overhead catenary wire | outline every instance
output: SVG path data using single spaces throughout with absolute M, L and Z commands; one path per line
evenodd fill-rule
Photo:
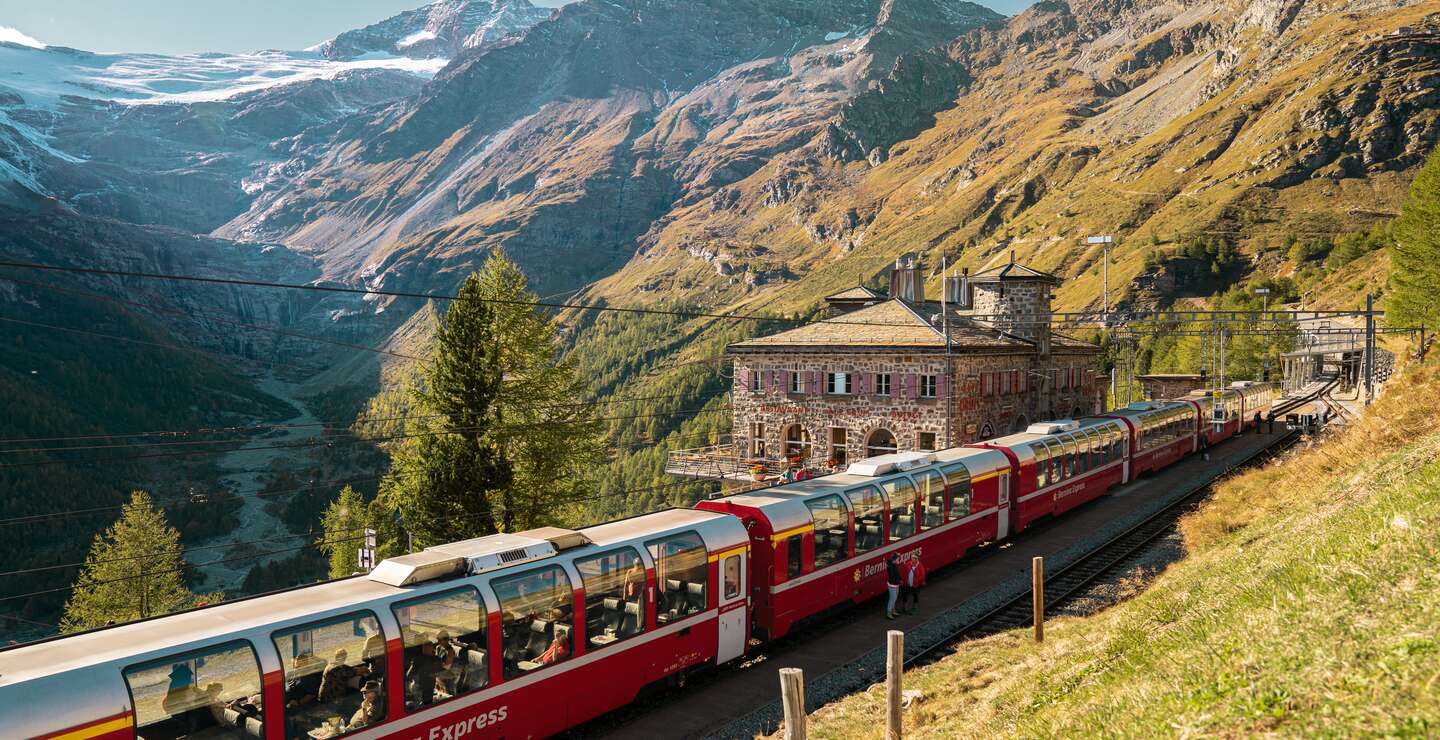
M 213 449 L 153 453 L 81 460 L 36 460 L 6 463 L 0 463 L 0 469 L 54 465 L 71 465 L 126 462 L 145 459 L 186 457 L 196 455 L 287 449 L 306 449 L 368 443 L 378 441 L 420 437 L 430 432 L 388 435 L 370 438 L 330 439 L 320 441 L 238 448 L 221 450 Z M 729 405 L 718 407 L 692 409 L 617 417 L 602 417 L 586 421 L 593 422 L 618 421 L 714 412 L 731 409 Z M 502 425 L 466 428 L 456 427 L 438 430 L 434 433 L 461 433 L 469 431 L 490 431 L 511 432 L 552 426 L 554 422 L 537 422 L 517 425 Z M 46 452 L 64 451 L 65 448 L 50 448 Z

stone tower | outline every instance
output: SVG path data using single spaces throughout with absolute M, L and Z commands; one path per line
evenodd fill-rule
M 1016 263 L 1012 251 L 1009 263 L 962 278 L 970 293 L 969 311 L 975 318 L 1009 333 L 1035 342 L 1037 351 L 1042 354 L 1049 354 L 1052 290 L 1060 284 L 1060 278 Z

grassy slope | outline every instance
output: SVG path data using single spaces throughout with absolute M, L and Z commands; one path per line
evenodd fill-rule
M 1183 523 L 1189 554 L 1131 600 L 1092 617 L 1063 619 L 1047 624 L 1047 642 L 1037 648 L 1022 630 L 971 643 L 951 658 L 908 675 L 906 686 L 926 695 L 906 716 L 909 737 L 1030 736 L 1344 735 L 1431 736 L 1440 731 L 1440 578 L 1433 569 L 1440 552 L 1440 437 L 1433 432 L 1440 415 L 1440 369 L 1433 365 L 1404 374 L 1356 427 L 1293 453 L 1281 463 L 1234 478 L 1221 486 L 1214 500 Z M 883 706 L 883 687 L 821 709 L 812 720 L 812 735 L 820 737 L 872 737 Z

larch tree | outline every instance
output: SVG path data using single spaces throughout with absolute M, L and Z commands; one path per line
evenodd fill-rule
M 382 482 L 380 496 L 386 508 L 399 514 L 417 548 L 494 533 L 497 529 L 491 496 L 512 483 L 511 464 L 505 459 L 494 431 L 500 413 L 496 406 L 502 379 L 495 314 L 483 299 L 478 275 L 467 278 L 438 328 L 432 355 L 413 394 L 412 408 L 418 416 L 406 430 L 411 436 L 391 449 L 392 471 Z
M 163 512 L 155 507 L 149 494 L 136 490 L 128 504 L 123 505 L 121 518 L 110 528 L 96 536 L 66 607 L 60 628 L 67 633 L 164 614 L 197 605 L 197 597 L 184 584 L 182 550 L 179 532 L 168 524 Z M 198 600 L 205 603 L 224 597 L 213 593 Z
M 494 252 L 478 273 L 478 289 L 493 311 L 503 376 L 497 403 L 501 425 L 498 439 L 514 470 L 511 483 L 498 489 L 494 503 L 499 531 L 512 532 L 542 526 L 566 523 L 576 515 L 578 503 L 592 495 L 597 470 L 606 460 L 604 437 L 596 409 L 571 360 L 561 359 L 556 322 L 533 304 L 537 301 L 522 270 L 502 252 Z
M 1423 322 L 1430 328 L 1440 325 L 1440 264 L 1440 148 L 1436 148 L 1412 183 L 1408 197 L 1393 228 L 1392 264 L 1389 279 L 1390 292 L 1387 308 L 1387 320 L 1394 326 L 1415 326 Z
M 327 555 L 329 562 L 329 576 L 334 579 L 348 576 L 358 569 L 358 554 L 364 543 L 363 539 L 368 517 L 366 501 L 348 484 L 341 491 L 338 497 L 326 507 L 321 519 L 323 535 L 316 545 Z

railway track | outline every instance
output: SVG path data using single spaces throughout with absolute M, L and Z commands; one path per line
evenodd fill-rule
M 1045 614 L 1057 611 L 1069 601 L 1114 572 L 1174 528 L 1180 519 L 1213 492 L 1213 483 L 1182 498 L 1101 544 L 1089 553 L 1053 573 L 1045 574 Z M 907 668 L 935 661 L 951 653 L 956 645 L 965 641 L 1033 624 L 1032 591 L 1026 588 L 1022 593 L 955 630 L 948 636 L 907 658 L 905 664 Z M 1232 469 L 1242 470 L 1289 448 L 1301 435 L 1297 432 L 1288 432 L 1276 445 L 1261 450 Z

